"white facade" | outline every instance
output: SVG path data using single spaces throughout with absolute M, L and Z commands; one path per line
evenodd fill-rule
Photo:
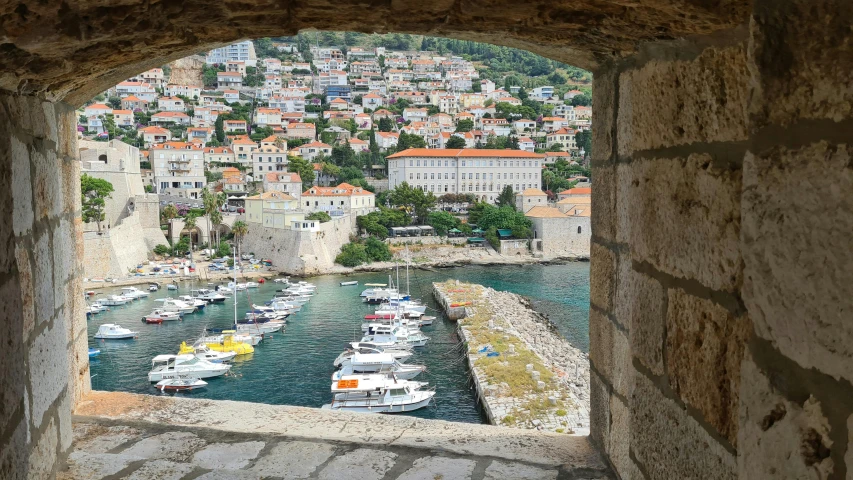
M 287 172 L 288 159 L 286 151 L 280 148 L 273 146 L 264 146 L 252 152 L 252 170 L 256 173 L 255 177 L 260 178 L 264 173 L 271 172 Z
M 506 185 L 510 185 L 517 193 L 529 188 L 539 188 L 541 184 L 541 170 L 544 160 L 543 155 L 517 150 L 431 149 L 410 149 L 388 157 L 389 188 L 393 189 L 404 181 L 411 185 L 439 196 L 448 193 L 470 193 L 485 201 L 494 201 Z
M 212 50 L 206 55 L 206 63 L 210 65 L 215 64 L 223 64 L 229 61 L 244 61 L 246 66 L 257 66 L 257 59 L 253 43 L 248 40 L 230 45 Z
M 181 142 L 167 142 L 169 143 L 155 145 L 150 149 L 149 160 L 154 171 L 156 193 L 191 198 L 200 198 L 201 191 L 206 185 L 206 178 L 204 174 L 204 155 L 202 146 Z

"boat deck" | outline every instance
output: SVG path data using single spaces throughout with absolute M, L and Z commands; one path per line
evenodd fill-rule
M 373 480 L 440 478 L 444 480 L 527 479 L 615 479 L 585 437 L 482 425 L 418 419 L 412 417 L 325 411 L 318 409 L 227 401 L 194 400 L 180 396 L 152 396 L 113 392 L 91 392 L 75 411 L 72 452 L 57 477 L 62 480 L 117 478 L 200 479 L 318 478 L 323 479 L 355 478 Z

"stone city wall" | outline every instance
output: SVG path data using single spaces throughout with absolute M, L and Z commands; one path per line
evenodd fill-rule
M 0 479 L 52 478 L 69 450 L 72 440 L 71 409 L 90 388 L 85 306 L 81 293 L 82 225 L 80 217 L 80 164 L 77 158 L 75 111 L 70 106 L 31 96 L 0 94 L 0 175 L 0 199 L 5 207 L 0 215 L 0 237 L 4 246 L 0 252 L 0 301 L 3 318 L 0 325 L 3 347 L 0 351 L 0 462 Z
M 533 224 L 533 229 L 536 233 L 537 238 L 541 240 L 542 248 L 541 252 L 544 258 L 589 258 L 591 236 L 590 217 L 569 217 L 567 218 L 530 218 Z
M 104 228 L 101 233 L 95 232 L 85 232 L 83 236 L 84 246 L 84 277 L 89 278 L 121 278 L 127 276 L 130 270 L 135 268 L 138 264 L 147 262 L 154 247 L 158 244 L 166 244 L 165 236 L 159 228 L 143 228 L 140 222 L 140 215 L 135 214 L 126 218 L 118 225 L 108 230 Z
M 248 232 L 243 241 L 241 251 L 248 253 L 254 253 L 256 258 L 270 259 L 275 269 L 284 273 L 299 275 L 323 274 L 334 266 L 334 259 L 340 252 L 342 246 L 348 242 L 354 223 L 351 216 L 342 216 L 321 224 L 319 232 L 296 231 L 289 229 L 281 229 L 265 227 L 250 222 Z

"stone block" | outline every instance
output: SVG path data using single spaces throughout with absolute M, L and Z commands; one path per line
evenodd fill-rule
M 744 276 L 743 298 L 755 325 L 756 334 L 771 341 L 780 352 L 806 368 L 815 368 L 836 378 L 853 379 L 853 324 L 850 320 L 853 304 L 850 288 L 853 283 L 853 251 L 850 234 L 853 228 L 853 171 L 850 167 L 852 159 L 849 146 L 819 142 L 797 150 L 775 148 L 760 155 L 748 154 L 744 166 L 743 234 Z
M 58 227 L 53 230 L 52 248 L 54 271 L 54 283 L 57 287 L 66 285 L 74 269 L 74 265 L 75 259 L 72 253 L 73 251 L 71 239 L 72 235 L 73 224 L 65 218 L 59 218 Z M 54 305 L 57 309 L 64 304 L 64 299 L 62 294 L 56 294 Z
M 613 218 L 616 240 L 619 243 L 626 244 L 630 242 L 632 229 L 634 220 L 631 216 L 630 194 L 633 180 L 632 165 L 620 164 L 616 166 L 615 191 L 615 208 L 613 212 L 614 218 Z
M 633 287 L 633 273 L 632 258 L 630 253 L 621 252 L 617 256 L 617 264 L 613 306 L 613 313 L 616 320 L 622 327 L 629 331 L 631 328 L 631 312 L 634 300 Z
M 124 454 L 149 459 L 162 459 L 181 462 L 185 461 L 207 443 L 192 432 L 167 432 L 162 434 L 157 435 L 143 439 L 121 452 Z
M 632 394 L 635 370 L 632 364 L 632 355 L 627 334 L 623 331 L 615 328 L 612 331 L 613 336 L 612 347 L 612 373 L 611 382 L 614 391 L 627 398 Z
M 179 480 L 196 468 L 192 464 L 170 462 L 166 460 L 155 460 L 147 462 L 129 476 L 125 477 L 128 480 Z
M 335 480 L 346 477 L 367 480 L 381 480 L 394 464 L 398 455 L 392 452 L 365 448 L 360 448 L 334 458 L 320 472 L 318 476 L 319 480 Z
M 111 476 L 128 467 L 131 463 L 142 460 L 142 458 L 119 454 L 112 454 L 106 453 L 98 454 L 94 454 L 82 452 L 74 452 L 69 455 L 67 471 L 61 472 L 58 476 L 58 480 L 96 480 Z
M 194 479 L 197 480 L 263 480 L 262 476 L 250 471 L 234 470 L 216 470 L 204 474 Z
M 610 394 L 607 386 L 595 371 L 590 371 L 590 441 L 597 446 L 600 451 L 604 451 L 609 443 L 610 429 Z
M 26 467 L 31 451 L 28 436 L 28 424 L 26 417 L 19 419 L 16 426 L 4 421 L 3 424 L 4 432 L 8 432 L 7 436 L 4 440 L 3 448 L 0 448 L 0 478 L 12 480 L 24 480 L 26 473 Z
M 21 300 L 20 306 L 23 320 L 22 336 L 24 344 L 26 343 L 35 326 L 35 320 L 34 289 L 29 251 L 22 242 L 15 245 L 15 253 Z
M 592 174 L 595 179 L 595 186 L 591 193 L 591 222 L 592 234 L 596 237 L 608 242 L 616 241 L 616 211 L 618 207 L 617 203 L 615 166 L 611 165 L 593 166 Z
M 717 290 L 734 290 L 739 286 L 742 274 L 739 236 L 741 220 L 741 172 L 738 168 L 716 165 L 714 158 L 706 154 L 695 154 L 685 158 L 636 160 L 632 164 L 632 178 L 628 200 L 632 225 L 643 226 L 631 230 L 631 252 L 636 261 L 647 262 L 662 272 L 678 277 L 697 280 L 707 287 Z
M 736 316 L 713 302 L 695 297 L 679 289 L 669 289 L 666 338 L 665 342 L 667 365 L 671 385 L 683 401 L 700 411 L 705 420 L 735 446 L 737 439 L 737 409 L 740 386 L 740 367 L 745 346 L 751 328 L 747 316 Z
M 336 447 L 331 444 L 295 441 L 279 443 L 272 448 L 269 453 L 257 460 L 251 470 L 263 476 L 281 477 L 285 479 L 298 479 L 309 478 L 317 468 L 325 463 L 336 452 Z
M 12 196 L 13 223 L 15 236 L 19 236 L 32 229 L 34 218 L 34 209 L 30 171 L 30 161 L 27 146 L 11 134 L 10 139 L 10 153 L 9 151 L 12 178 L 10 184 Z
M 838 121 L 853 116 L 853 89 L 850 85 L 850 72 L 853 67 L 852 53 L 853 33 L 850 29 L 850 20 L 853 16 L 853 5 L 845 0 L 823 0 L 818 2 L 807 0 L 795 0 L 779 2 L 765 0 L 756 3 L 756 11 L 752 23 L 751 57 L 754 61 L 756 72 L 750 104 L 750 114 L 755 125 L 761 127 L 770 124 L 789 125 L 801 119 L 827 119 Z
M 483 480 L 502 480 L 506 479 L 529 480 L 556 480 L 559 472 L 557 470 L 547 469 L 521 464 L 504 462 L 496 460 L 491 462 L 485 471 Z
M 233 443 L 221 443 L 211 444 L 194 454 L 192 458 L 192 463 L 204 468 L 211 469 L 240 469 L 248 465 L 250 461 L 254 460 L 264 447 L 264 442 L 256 441 Z
M 55 420 L 52 417 L 49 422 L 42 432 L 29 457 L 29 466 L 27 474 L 27 479 L 43 479 L 48 480 L 52 478 L 54 465 L 57 459 L 57 428 Z
M 736 462 L 735 455 L 726 449 L 678 404 L 665 396 L 650 380 L 641 375 L 637 375 L 634 395 L 631 404 L 631 450 L 640 465 L 644 467 L 650 478 L 673 479 L 700 478 L 706 480 L 732 480 L 736 478 Z
M 58 451 L 63 452 L 68 452 L 71 447 L 73 439 L 72 410 L 71 395 L 70 390 L 65 392 L 58 406 L 56 415 L 59 440 Z
M 812 396 L 802 403 L 789 401 L 773 388 L 766 374 L 757 367 L 748 354 L 742 366 L 742 389 L 739 409 L 740 427 L 738 434 L 738 472 L 740 478 L 759 478 L 768 480 L 794 478 L 810 479 L 831 478 L 835 468 L 833 461 L 829 456 L 833 444 L 830 435 L 830 425 L 823 412 L 821 404 Z
M 10 422 L 17 416 L 21 415 L 27 403 L 25 396 L 26 376 L 26 370 L 23 366 L 25 362 L 25 353 L 23 341 L 23 324 L 20 286 L 18 280 L 13 277 L 5 281 L 0 288 L 0 310 L 4 317 L 0 323 L 0 338 L 4 339 L 3 347 L 0 351 L 0 382 L 0 428 L 5 432 L 12 432 L 14 427 Z
M 53 281 L 53 257 L 51 247 L 51 236 L 49 232 L 45 231 L 40 234 L 36 240 L 33 253 L 33 258 L 35 266 L 35 273 L 33 285 L 35 296 L 35 317 L 37 326 L 47 322 L 53 319 L 55 311 L 55 306 L 54 295 L 56 294 Z
M 64 213 L 75 214 L 80 214 L 82 210 L 81 200 L 81 186 L 80 179 L 81 175 L 80 168 L 80 162 L 75 160 L 61 159 L 58 163 L 60 168 L 62 188 L 62 204 Z
M 616 271 L 616 253 L 601 245 L 592 241 L 590 255 L 590 303 L 606 311 L 611 311 L 612 307 L 612 300 L 615 287 Z
M 61 177 L 58 173 L 59 162 L 55 151 L 47 149 L 39 150 L 31 146 L 30 156 L 34 174 L 32 181 L 32 185 L 35 210 L 35 221 L 51 219 L 63 212 L 63 205 Z
M 631 327 L 629 337 L 632 354 L 655 375 L 664 375 L 663 358 L 663 351 L 666 299 L 664 288 L 658 281 L 635 271 L 631 277 Z
M 78 118 L 76 111 L 72 106 L 62 103 L 54 103 L 54 108 L 56 115 L 59 130 L 58 135 L 59 141 L 58 146 L 58 153 L 59 157 L 67 160 L 76 160 L 79 155 L 76 127 Z M 79 162 L 74 162 L 78 164 L 77 168 L 79 168 Z
M 55 325 L 51 328 L 46 328 L 33 340 L 32 345 L 28 352 L 28 367 L 30 375 L 30 391 L 32 398 L 32 421 L 35 426 L 40 427 L 45 420 L 44 415 L 52 404 L 58 399 L 61 392 L 68 384 L 69 361 L 66 354 L 67 338 L 64 325 Z
M 611 396 L 610 402 L 611 430 L 609 440 L 606 451 L 611 462 L 622 480 L 632 480 L 632 468 L 633 464 L 629 454 L 631 437 L 630 410 L 617 396 Z
M 439 477 L 443 480 L 470 480 L 474 469 L 476 466 L 476 462 L 472 460 L 462 459 L 455 459 L 443 457 L 426 457 L 415 460 L 412 466 L 395 480 L 432 480 Z M 490 478 L 487 471 L 486 478 Z
M 106 427 L 96 424 L 87 424 L 75 423 L 73 427 L 73 439 L 75 451 L 86 453 L 105 453 L 126 443 L 137 439 L 140 435 L 140 431 L 131 427 L 125 426 L 116 426 Z
M 624 71 L 621 75 L 619 85 L 619 110 L 617 122 L 617 135 L 619 156 L 630 156 L 635 152 L 687 144 L 746 140 L 748 136 L 747 108 L 749 77 L 746 49 L 744 45 L 721 49 L 708 48 L 692 61 L 675 61 L 653 60 L 636 69 Z
M 59 131 L 57 125 L 57 116 L 54 102 L 46 101 L 41 102 L 41 108 L 43 113 L 45 124 L 45 134 L 47 138 L 57 143 L 59 142 Z
M 613 145 L 615 140 L 613 136 L 616 110 L 618 103 L 616 99 L 616 89 L 618 82 L 618 75 L 616 67 L 595 73 L 594 86 L 592 93 L 593 99 L 592 103 L 594 124 L 592 131 L 592 149 L 591 156 L 593 163 L 599 163 L 612 160 Z M 599 183 L 600 177 L 596 176 L 596 189 L 600 187 Z
M 609 382 L 612 382 L 613 372 L 613 342 L 614 336 L 613 331 L 615 327 L 610 320 L 595 309 L 591 309 L 589 313 L 589 336 L 590 340 L 589 359 L 592 367 Z

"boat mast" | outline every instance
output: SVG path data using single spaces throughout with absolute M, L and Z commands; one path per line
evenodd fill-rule
M 234 261 L 234 284 L 232 293 L 234 301 L 234 330 L 237 331 L 237 304 L 238 300 L 237 291 L 237 277 L 236 273 L 237 269 L 237 259 L 235 256 Z M 235 253 L 233 245 L 232 247 L 232 254 Z
M 409 256 L 408 245 L 406 245 L 405 255 L 406 259 L 406 274 L 407 286 L 406 295 L 410 297 L 409 275 L 409 260 L 410 260 Z

